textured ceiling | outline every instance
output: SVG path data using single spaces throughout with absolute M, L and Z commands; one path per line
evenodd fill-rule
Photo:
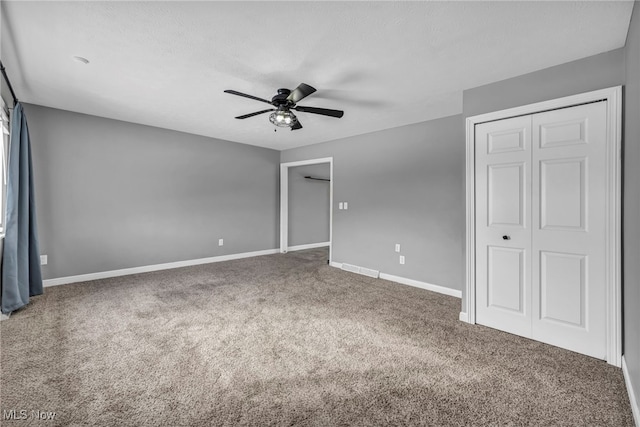
M 624 46 L 633 2 L 619 1 L 597 2 L 172 2 L 22 2 L 2 1 L 1 56 L 20 99 L 26 102 L 277 149 L 306 145 L 461 113 L 463 90 Z M 228 88 L 270 99 L 280 87 L 294 89 L 301 81 L 319 90 L 299 104 L 345 110 L 342 120 L 298 112 L 304 130 L 275 132 L 266 114 L 241 121 L 232 117 L 264 109 L 267 104 L 223 93 Z M 90 59 L 88 66 L 72 59 L 76 55 Z

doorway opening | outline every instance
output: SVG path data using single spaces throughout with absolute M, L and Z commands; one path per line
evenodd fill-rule
M 280 253 L 287 253 L 290 247 L 289 234 L 290 224 L 289 211 L 290 169 L 302 166 L 321 165 L 328 164 L 329 168 L 328 178 L 324 176 L 309 175 L 309 178 L 303 178 L 311 181 L 315 181 L 321 185 L 328 185 L 329 189 L 329 205 L 328 209 L 329 225 L 329 254 L 328 261 L 331 262 L 332 258 L 332 228 L 333 184 L 333 158 L 329 157 L 292 162 L 281 163 L 280 168 Z M 305 245 L 291 245 L 301 250 Z M 311 244 L 309 248 L 318 246 Z M 320 242 L 325 246 L 327 242 Z M 328 182 L 324 180 L 328 179 Z

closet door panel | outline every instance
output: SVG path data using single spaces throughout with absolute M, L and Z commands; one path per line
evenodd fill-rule
M 533 115 L 532 146 L 532 337 L 537 340 L 600 358 L 606 357 L 605 326 L 605 250 L 606 118 L 606 102 L 598 102 Z
M 524 336 L 531 336 L 530 294 L 531 237 L 531 174 L 530 170 L 531 154 L 531 117 L 527 116 L 476 125 L 476 321 L 481 324 Z

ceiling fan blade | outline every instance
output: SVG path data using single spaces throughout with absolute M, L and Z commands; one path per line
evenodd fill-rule
M 235 117 L 237 119 L 245 119 L 251 117 L 268 112 L 273 111 L 275 111 L 275 109 L 266 109 L 268 110 L 264 110 Z
M 288 95 L 287 100 L 292 102 L 295 104 L 304 98 L 310 95 L 316 91 L 316 89 L 306 84 L 302 83 Z
M 299 121 L 297 120 L 293 126 L 291 128 L 292 132 L 294 130 L 300 129 L 304 128 L 303 127 Z
M 313 107 L 297 106 L 293 108 L 298 111 L 317 114 L 334 117 L 339 118 L 343 117 L 345 111 L 329 109 Z
M 233 90 L 226 90 L 223 92 L 252 99 L 259 101 L 265 102 L 266 103 L 271 104 L 271 102 L 267 100 L 261 98 L 246 94 Z

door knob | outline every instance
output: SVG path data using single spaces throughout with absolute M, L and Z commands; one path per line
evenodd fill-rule
M 512 238 L 508 235 L 504 235 L 502 236 L 503 240 L 509 240 Z

